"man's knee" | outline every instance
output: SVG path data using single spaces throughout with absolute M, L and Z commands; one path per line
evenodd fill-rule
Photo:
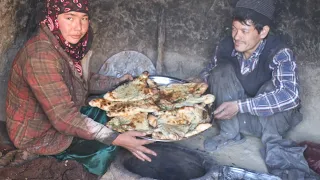
M 259 117 L 259 120 L 262 126 L 263 130 L 263 134 L 271 134 L 283 136 L 291 129 L 294 127 L 302 121 L 302 115 L 299 110 L 298 108 L 297 108 L 286 111 L 277 113 L 273 115 L 265 117 Z
M 234 82 L 236 83 L 234 84 L 241 84 L 236 76 L 233 66 L 229 63 L 224 64 L 220 64 L 215 67 L 210 73 L 208 80 L 209 87 L 210 86 L 216 87 L 219 86 L 235 86 L 229 83 Z
M 246 96 L 243 88 L 235 73 L 233 66 L 229 63 L 230 64 L 220 64 L 216 67 L 213 70 L 210 75 L 208 80 L 209 88 L 208 87 L 209 92 L 215 95 L 216 97 L 215 105 L 219 105 L 224 102 L 228 101 L 232 101 L 245 98 Z

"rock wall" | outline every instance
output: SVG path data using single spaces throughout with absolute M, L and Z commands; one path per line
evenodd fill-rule
M 163 9 L 164 17 L 165 38 L 164 47 L 164 70 L 163 74 L 177 77 L 184 78 L 197 74 L 210 58 L 214 50 L 214 47 L 218 42 L 230 29 L 229 25 L 232 2 L 226 1 L 216 1 L 174 0 L 162 1 L 158 0 L 148 1 L 127 1 L 95 1 L 92 5 L 95 10 L 92 16 L 93 21 L 92 25 L 95 31 L 95 43 L 94 47 L 95 53 L 93 57 L 97 60 L 92 65 L 92 69 L 97 71 L 105 59 L 118 52 L 124 50 L 135 50 L 146 54 L 156 65 L 157 54 L 159 18 Z
M 10 0 L 2 0 L 0 3 L 0 15 L 1 19 L 0 28 L 1 39 L 0 46 L 0 87 L 1 87 L 0 94 L 1 101 L 0 102 L 0 119 L 3 120 L 4 116 L 5 93 L 6 89 L 7 79 L 7 75 L 9 67 L 8 66 L 8 59 L 9 58 L 5 57 L 5 53 L 13 44 L 15 36 L 16 31 L 16 27 L 14 23 L 16 19 L 15 8 L 17 5 L 18 1 Z
M 0 0 L 0 33 L 1 37 L 0 46 L 0 120 L 3 121 L 5 120 L 5 102 L 7 85 L 7 81 L 12 62 L 15 55 L 22 45 L 35 31 L 37 27 L 36 21 L 39 21 L 39 17 L 41 13 L 39 4 L 41 4 L 41 0 Z
M 163 23 L 162 27 L 165 31 L 165 38 L 163 51 L 164 55 L 164 70 L 162 74 L 182 78 L 187 78 L 198 74 L 203 67 L 208 63 L 214 51 L 215 45 L 225 36 L 230 34 L 231 12 L 237 1 L 236 0 L 136 0 L 93 0 L 91 4 L 91 21 L 95 37 L 93 47 L 94 55 L 91 70 L 97 72 L 106 59 L 123 50 L 133 50 L 141 52 L 150 58 L 152 62 L 156 64 L 158 52 L 158 32 L 159 20 L 163 11 Z M 294 50 L 300 70 L 300 75 L 302 98 L 302 111 L 306 120 L 291 132 L 290 137 L 299 141 L 307 139 L 320 142 L 319 133 L 316 127 L 320 127 L 320 122 L 317 115 L 319 98 L 318 74 L 320 73 L 319 53 L 320 49 L 319 43 L 320 39 L 320 0 L 279 0 L 276 15 L 275 27 L 273 32 L 279 34 Z M 43 6 L 43 0 L 1 0 L 0 5 L 0 12 L 1 18 L 0 31 L 2 38 L 0 45 L 0 96 L 2 100 L 0 104 L 0 120 L 4 120 L 4 103 L 8 71 L 14 55 L 21 45 L 34 31 L 39 18 L 40 10 Z

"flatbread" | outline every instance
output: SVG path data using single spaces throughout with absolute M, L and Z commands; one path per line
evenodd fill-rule
M 103 96 L 103 98 L 109 101 L 123 101 L 121 102 L 128 101 L 136 101 L 150 98 L 151 97 L 158 93 L 159 92 L 155 89 L 156 85 L 157 84 L 153 81 L 148 79 L 149 75 L 149 73 L 148 72 L 144 72 L 144 73 L 134 80 L 124 84 L 118 87 L 112 91 L 107 93 Z M 150 83 L 150 88 L 149 86 Z
M 121 116 L 126 116 L 133 115 L 137 114 L 141 112 L 151 112 L 149 113 L 160 111 L 159 107 L 155 105 L 154 101 L 152 99 L 148 99 L 141 101 L 135 101 L 121 102 L 109 101 L 105 99 L 101 98 L 97 99 L 94 99 L 89 102 L 89 105 L 93 107 L 97 107 L 101 109 L 106 111 L 108 116 L 110 117 Z
M 160 99 L 157 103 L 158 106 L 163 110 L 171 110 L 187 106 L 193 106 L 196 104 L 200 104 L 200 103 L 204 104 L 209 105 L 213 103 L 215 99 L 215 96 L 211 94 L 207 94 L 202 96 L 196 96 L 191 94 L 191 95 L 186 96 L 183 100 L 180 100 L 180 102 L 171 102 L 165 99 Z
M 181 108 L 169 111 L 161 111 L 157 113 L 158 117 L 158 119 L 157 120 L 159 124 L 181 125 L 184 125 L 194 123 L 198 123 L 202 120 L 203 116 L 201 115 L 203 114 L 202 109 L 201 109 L 194 107 L 183 107 Z
M 152 135 L 152 139 L 167 140 L 180 140 L 184 138 L 192 136 L 201 132 L 210 127 L 211 127 L 209 115 L 205 108 L 206 105 L 211 105 L 215 99 L 214 95 L 210 94 L 202 95 L 208 87 L 208 85 L 204 83 L 195 83 L 173 84 L 165 86 L 158 86 L 157 83 L 150 79 L 149 80 L 149 73 L 145 72 L 141 75 L 132 81 L 122 85 L 112 91 L 105 94 L 103 98 L 94 99 L 89 102 L 90 105 L 105 110 L 107 115 L 112 118 L 105 126 L 122 133 L 128 131 L 133 130 L 145 132 Z
M 147 120 L 148 113 L 138 113 L 134 115 L 122 116 L 118 116 L 113 118 L 109 121 L 107 122 L 106 126 L 119 132 L 124 132 L 132 130 L 141 131 L 147 131 L 151 130 L 149 127 L 148 118 Z
M 184 138 L 186 133 L 188 132 L 189 128 L 189 126 L 187 125 L 177 125 L 163 124 L 159 124 L 158 128 L 153 131 L 152 136 L 154 139 L 171 140 L 180 140 Z
M 156 128 L 158 125 L 157 117 L 151 114 L 149 114 L 147 118 L 148 120 L 148 122 L 151 127 Z
M 210 123 L 204 123 L 202 124 L 198 124 L 196 128 L 194 130 L 190 131 L 185 134 L 185 137 L 188 138 L 195 135 L 200 133 L 210 128 L 211 126 L 212 128 L 212 124 Z
M 186 83 L 182 84 L 172 84 L 165 86 L 161 86 L 159 87 L 160 91 L 160 99 L 163 99 L 169 102 L 174 103 L 180 102 L 184 101 L 187 97 L 191 95 L 195 96 L 199 96 L 205 92 L 208 87 L 209 86 L 205 83 Z

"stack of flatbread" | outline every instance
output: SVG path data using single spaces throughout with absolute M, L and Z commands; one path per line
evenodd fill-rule
M 124 132 L 132 130 L 140 131 L 152 136 L 153 139 L 166 140 L 180 140 L 197 134 L 211 127 L 210 119 L 205 107 L 207 105 L 211 105 L 214 101 L 215 97 L 211 94 L 202 95 L 208 87 L 206 83 L 190 83 L 172 84 L 160 86 L 150 78 L 148 72 L 144 72 L 143 74 L 131 81 L 118 87 L 112 91 L 105 94 L 102 98 L 94 99 L 89 102 L 90 105 L 105 110 L 107 114 L 111 119 L 106 125 L 108 127 L 119 132 Z

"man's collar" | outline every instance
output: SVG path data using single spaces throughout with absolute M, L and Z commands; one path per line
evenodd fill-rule
M 254 52 L 248 59 L 254 58 L 259 56 L 262 52 L 266 43 L 266 39 L 263 39 L 260 43 L 256 50 Z M 238 57 L 243 57 L 243 53 L 239 52 L 234 49 L 233 50 L 231 56 L 233 57 L 237 56 Z

